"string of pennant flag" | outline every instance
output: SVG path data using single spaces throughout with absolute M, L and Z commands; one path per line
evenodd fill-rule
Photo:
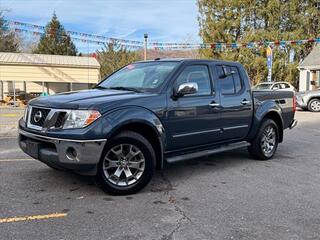
M 109 42 L 111 42 L 111 40 L 103 41 L 94 40 L 81 38 L 74 37 L 70 37 L 73 41 L 78 42 L 90 44 L 99 45 L 103 45 Z M 15 28 L 14 31 L 17 33 L 21 33 L 30 34 L 34 36 L 40 36 L 38 37 L 44 36 L 45 33 L 37 31 L 31 31 L 33 30 Z M 119 41 L 119 45 L 132 48 L 142 48 L 142 46 L 141 45 L 131 44 L 127 44 L 120 42 Z M 67 36 L 63 36 L 61 37 L 65 37 Z
M 74 37 L 74 36 L 83 38 L 88 39 L 88 38 L 93 39 L 99 42 L 98 40 L 100 40 L 100 42 L 105 42 L 116 41 L 123 44 L 130 43 L 128 44 L 143 45 L 143 41 L 138 41 L 115 38 L 111 38 L 103 36 L 85 33 L 73 31 L 66 31 L 67 34 Z M 16 21 L 9 21 L 9 26 L 13 26 L 13 28 L 23 30 L 35 31 L 39 31 L 44 32 L 45 28 L 44 26 L 43 26 L 32 24 Z
M 247 48 L 251 49 L 271 46 L 272 47 L 282 46 L 283 47 L 291 45 L 300 45 L 308 43 L 320 43 L 320 38 L 308 38 L 310 39 L 296 40 L 288 40 L 266 41 L 257 41 L 242 43 L 237 42 L 227 43 L 218 42 L 214 43 L 186 43 L 170 42 L 172 43 L 164 42 L 148 42 L 148 46 L 157 49 L 214 49 L 224 51 L 222 50 L 230 49 Z M 135 49 L 143 48 L 143 42 L 139 41 L 107 37 L 98 35 L 79 32 L 73 31 L 66 31 L 70 36 L 73 41 L 91 44 L 99 45 L 103 45 L 107 43 L 116 41 L 119 45 Z M 40 36 L 44 35 L 45 26 L 43 26 L 15 21 L 9 21 L 9 25 L 15 32 L 20 33 L 24 33 L 31 34 L 35 36 Z

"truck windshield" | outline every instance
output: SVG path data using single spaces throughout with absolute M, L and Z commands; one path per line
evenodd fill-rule
M 148 62 L 144 63 L 137 63 L 129 64 L 105 79 L 95 87 L 98 88 L 113 89 L 120 90 L 139 91 L 143 91 L 154 90 L 161 86 L 161 85 L 172 71 L 177 66 L 178 62 Z

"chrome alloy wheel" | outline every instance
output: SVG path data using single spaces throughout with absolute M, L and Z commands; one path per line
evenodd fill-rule
M 312 102 L 310 106 L 311 109 L 316 112 L 320 111 L 320 101 L 318 100 L 316 100 Z
M 275 149 L 276 145 L 276 137 L 277 137 L 275 128 L 274 127 L 269 125 L 264 129 L 262 138 L 261 139 L 261 148 L 264 154 L 269 157 L 270 156 L 272 155 Z
M 123 187 L 124 186 L 128 186 L 133 184 L 137 182 L 142 176 L 145 169 L 145 159 L 143 154 L 139 148 L 131 144 L 120 144 L 111 148 L 107 153 L 104 160 L 103 165 L 103 170 L 104 174 L 108 181 L 115 185 Z

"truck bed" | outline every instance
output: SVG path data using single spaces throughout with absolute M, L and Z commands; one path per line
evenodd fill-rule
M 294 92 L 290 91 L 257 91 L 253 90 L 252 92 L 254 101 L 254 106 L 256 111 L 261 103 L 262 102 L 269 101 L 273 101 L 275 102 L 281 107 L 282 111 L 282 115 L 284 128 L 288 128 L 291 122 L 294 117 L 294 110 L 293 112 L 294 104 Z

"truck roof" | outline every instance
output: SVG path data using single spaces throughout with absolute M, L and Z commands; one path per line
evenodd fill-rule
M 166 58 L 160 59 L 162 58 L 155 58 L 157 59 L 142 61 L 136 61 L 140 63 L 143 62 L 158 62 L 156 61 L 163 62 L 167 61 L 184 62 L 210 62 L 226 64 L 231 64 L 229 63 L 235 64 L 239 64 L 239 62 L 225 61 L 221 60 L 209 59 L 201 59 L 183 58 Z

